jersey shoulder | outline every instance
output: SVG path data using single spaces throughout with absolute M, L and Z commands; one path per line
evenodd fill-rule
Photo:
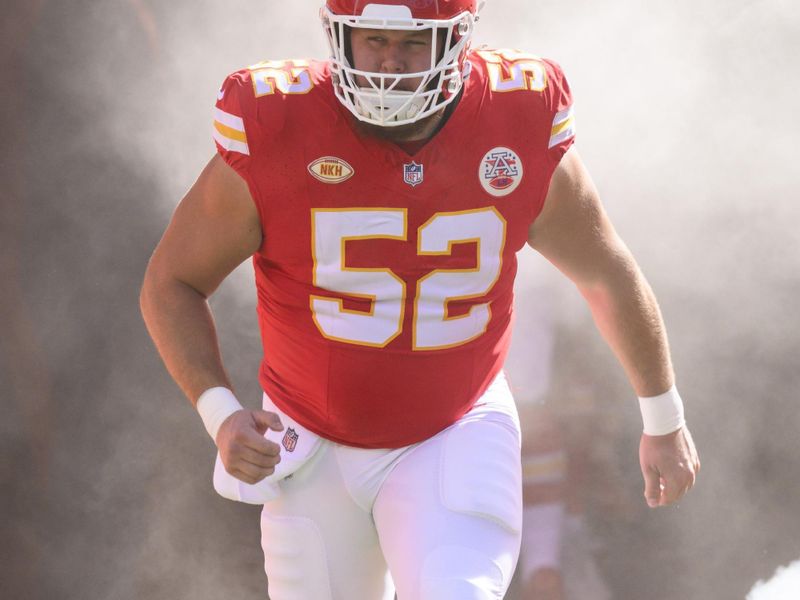
M 330 101 L 335 99 L 330 81 L 328 62 L 306 59 L 263 61 L 232 73 L 225 78 L 219 91 L 214 111 L 214 123 L 213 136 L 220 152 L 227 161 L 232 162 L 226 154 L 232 152 L 248 157 L 258 151 L 266 139 L 274 139 L 298 113 L 312 114 L 323 105 L 330 105 Z
M 552 59 L 543 58 L 533 54 L 514 49 L 480 47 L 470 52 L 469 59 L 476 77 L 481 78 L 491 94 L 526 100 L 535 99 L 541 101 L 547 109 L 558 111 L 572 102 L 571 91 L 568 82 L 560 65 Z
M 480 47 L 472 51 L 468 57 L 473 68 L 469 78 L 475 77 L 478 81 L 478 87 L 482 87 L 488 105 L 495 107 L 499 113 L 512 114 L 515 119 L 521 119 L 525 126 L 541 130 L 548 149 L 555 149 L 556 158 L 563 154 L 571 143 L 575 135 L 572 93 L 567 79 L 560 65 L 553 60 L 514 49 Z

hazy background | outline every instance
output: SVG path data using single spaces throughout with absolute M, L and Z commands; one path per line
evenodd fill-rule
M 265 58 L 325 56 L 317 2 L 175 0 L 35 1 L 9 0 L 4 5 L 2 28 L 2 138 L 0 233 L 0 449 L 0 596 L 10 598 L 201 600 L 264 598 L 256 509 L 220 499 L 210 485 L 214 449 L 201 423 L 161 367 L 139 317 L 137 295 L 146 261 L 182 194 L 215 150 L 210 136 L 210 113 L 219 84 L 228 72 Z M 610 407 L 625 425 L 616 456 L 629 509 L 596 522 L 603 546 L 602 565 L 618 599 L 742 599 L 754 582 L 800 556 L 800 312 L 800 171 L 798 167 L 800 6 L 789 0 L 674 0 L 669 3 L 489 0 L 475 42 L 523 49 L 559 60 L 570 79 L 576 98 L 579 148 L 621 233 L 633 250 L 659 297 L 668 326 L 678 378 L 704 467 L 697 486 L 680 506 L 650 513 L 643 507 L 637 462 L 638 412 L 632 394 L 588 324 L 585 310 L 567 285 L 563 291 L 578 337 L 576 363 L 599 368 Z M 243 400 L 255 406 L 260 399 L 255 376 L 259 353 L 250 266 L 246 264 L 213 298 L 227 363 Z

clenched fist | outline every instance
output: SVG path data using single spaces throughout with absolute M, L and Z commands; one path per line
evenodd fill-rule
M 690 431 L 685 427 L 667 435 L 651 436 L 643 433 L 640 443 L 640 463 L 645 485 L 644 495 L 649 507 L 665 506 L 678 501 L 694 484 L 701 465 Z
M 267 430 L 282 431 L 284 428 L 277 414 L 261 410 L 244 409 L 233 413 L 220 426 L 215 441 L 227 473 L 248 484 L 254 484 L 273 473 L 276 465 L 280 462 L 280 445 L 263 437 Z

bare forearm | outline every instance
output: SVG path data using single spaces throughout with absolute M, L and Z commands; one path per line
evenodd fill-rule
M 597 327 L 623 367 L 632 386 L 638 395 L 643 397 L 661 394 L 675 382 L 664 323 L 655 297 L 649 285 L 631 257 L 625 251 L 606 276 L 592 285 L 579 288 L 588 303 Z
M 201 393 L 207 389 L 218 386 L 232 387 L 223 366 L 213 319 L 205 297 L 191 287 L 175 280 L 159 281 L 154 277 L 146 277 L 140 297 L 141 310 L 149 332 L 170 374 L 193 405 Z

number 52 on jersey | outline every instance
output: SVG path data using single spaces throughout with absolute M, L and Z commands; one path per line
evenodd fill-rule
M 383 239 L 408 241 L 408 221 L 406 209 L 388 208 L 349 208 L 345 209 L 312 209 L 313 284 L 319 288 L 370 301 L 370 311 L 345 309 L 342 299 L 311 294 L 310 304 L 313 320 L 321 334 L 328 339 L 365 346 L 385 347 L 402 332 L 406 302 L 409 293 L 407 282 L 390 268 L 356 268 L 346 266 L 346 242 L 350 240 Z M 466 314 L 451 317 L 446 314 L 449 301 L 483 297 L 489 293 L 499 278 L 506 235 L 506 221 L 494 207 L 475 210 L 437 213 L 417 229 L 417 255 L 450 255 L 455 243 L 475 242 L 477 250 L 476 267 L 471 269 L 436 269 L 420 278 L 414 291 L 412 349 L 421 351 L 441 349 L 462 345 L 480 336 L 485 332 L 491 316 L 490 303 L 476 303 Z

